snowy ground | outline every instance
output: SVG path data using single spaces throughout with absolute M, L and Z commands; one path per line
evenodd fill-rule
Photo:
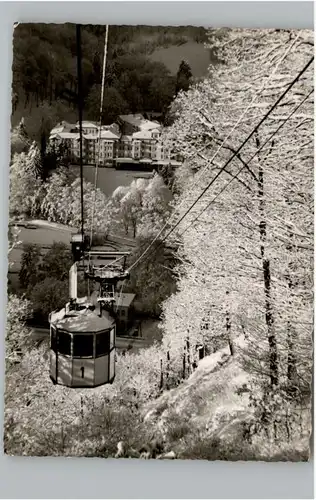
M 250 375 L 243 370 L 242 357 L 242 352 L 245 347 L 245 340 L 240 336 L 236 342 L 236 353 L 233 357 L 229 355 L 229 348 L 223 349 L 201 360 L 195 372 L 184 382 L 177 387 L 169 391 L 165 391 L 157 400 L 146 405 L 144 412 L 144 421 L 153 426 L 180 458 L 183 453 L 183 458 L 205 458 L 213 460 L 212 451 L 207 450 L 208 443 L 216 442 L 221 443 L 225 447 L 237 452 L 236 446 L 240 445 L 241 425 L 253 419 L 252 411 L 249 407 L 249 392 L 237 390 L 245 387 L 250 381 Z M 308 412 L 304 416 L 306 423 L 306 433 L 290 443 L 283 443 L 281 448 L 266 439 L 255 439 L 253 448 L 249 445 L 245 460 L 271 460 L 288 452 L 290 458 L 294 452 L 305 454 L 309 445 L 309 422 L 310 416 Z M 191 457 L 187 455 L 188 449 L 196 449 L 196 455 Z M 249 455 L 253 449 L 255 459 Z M 202 452 L 194 445 L 201 446 Z
M 204 430 L 208 434 L 216 433 L 217 437 L 232 424 L 236 423 L 239 417 L 243 419 L 248 411 L 248 398 L 246 394 L 239 396 L 235 391 L 248 381 L 248 376 L 244 371 L 236 358 L 230 357 L 228 347 L 206 357 L 200 361 L 197 369 L 189 379 L 176 388 L 166 392 L 148 409 L 145 419 L 156 420 L 159 428 L 163 429 L 171 413 L 175 413 L 182 417 L 184 421 L 188 420 L 189 424 Z M 165 409 L 161 413 L 161 408 Z

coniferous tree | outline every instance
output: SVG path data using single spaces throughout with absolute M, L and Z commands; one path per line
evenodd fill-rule
M 175 91 L 177 95 L 180 91 L 187 91 L 189 88 L 192 78 L 192 72 L 190 66 L 187 61 L 183 60 L 182 60 L 179 66 L 179 68 L 176 77 L 176 86 Z
M 18 125 L 12 129 L 11 136 L 11 158 L 13 158 L 14 154 L 19 153 L 25 152 L 26 154 L 31 144 L 30 138 L 28 137 L 24 123 L 24 119 L 22 118 Z
M 40 246 L 33 244 L 25 245 L 21 261 L 21 268 L 19 274 L 19 279 L 20 285 L 23 291 L 26 291 L 29 287 L 33 287 L 37 283 L 39 276 L 40 271 L 41 255 Z

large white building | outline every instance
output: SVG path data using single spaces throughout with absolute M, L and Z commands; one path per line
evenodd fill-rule
M 120 165 L 126 163 L 160 163 L 164 164 L 175 163 L 179 163 L 171 159 L 171 153 L 169 149 L 164 146 L 161 140 L 162 127 L 158 122 L 147 120 L 140 114 L 134 115 L 123 115 L 119 116 L 117 124 L 101 127 L 101 134 L 98 126 L 95 122 L 87 121 L 82 121 L 83 139 L 83 158 L 85 164 L 97 164 L 99 154 L 99 166 L 105 166 Z M 50 136 L 50 142 L 53 147 L 62 144 L 66 147 L 67 154 L 75 164 L 79 158 L 79 122 L 73 125 L 66 122 L 62 122 L 52 129 Z

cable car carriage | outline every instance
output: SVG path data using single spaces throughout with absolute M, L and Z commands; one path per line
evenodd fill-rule
M 69 274 L 70 300 L 62 310 L 53 312 L 49 315 L 50 329 L 50 378 L 55 383 L 75 388 L 84 387 L 94 387 L 113 382 L 115 377 L 116 327 L 116 311 L 120 298 L 120 294 L 117 290 L 117 282 L 126 280 L 130 274 L 124 270 L 125 262 L 128 252 L 83 252 L 87 247 L 83 239 L 76 238 L 73 248 L 74 263 L 71 268 Z M 99 292 L 95 292 L 89 297 L 77 298 L 77 274 L 78 268 L 84 270 L 85 277 L 89 280 L 99 283 Z M 118 264 L 124 259 L 123 268 Z M 98 264 L 103 259 L 103 265 Z M 79 261 L 79 253 L 82 257 Z M 88 259 L 88 265 L 84 262 Z
M 126 280 L 130 275 L 125 270 L 126 258 L 129 252 L 90 252 L 91 240 L 84 233 L 83 152 L 83 136 L 82 121 L 83 113 L 81 55 L 81 26 L 76 25 L 77 47 L 78 93 L 77 97 L 79 117 L 79 150 L 81 189 L 81 233 L 72 236 L 71 244 L 74 261 L 69 273 L 70 300 L 62 310 L 53 312 L 49 315 L 50 329 L 50 377 L 54 383 L 70 387 L 92 387 L 113 382 L 115 375 L 116 311 L 120 295 L 117 291 L 117 282 Z M 99 284 L 99 292 L 88 297 L 77 298 L 77 272 L 82 266 L 85 278 Z M 101 103 L 100 120 L 100 132 L 102 117 L 102 105 Z M 99 159 L 96 165 L 96 173 L 100 160 L 100 149 Z M 93 218 L 92 216 L 91 235 L 93 230 Z M 106 30 L 106 41 L 108 35 L 108 25 Z M 106 54 L 107 40 L 104 45 Z M 105 81 L 103 76 L 102 87 Z M 124 262 L 122 267 L 122 258 Z

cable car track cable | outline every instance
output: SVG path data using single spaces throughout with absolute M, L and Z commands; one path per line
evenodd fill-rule
M 104 51 L 102 73 L 101 91 L 100 100 L 99 120 L 98 143 L 98 154 L 95 169 L 94 192 L 94 196 L 92 208 L 92 215 L 90 233 L 90 241 L 92 245 L 92 241 L 94 225 L 95 212 L 96 196 L 97 187 L 98 169 L 100 164 L 101 152 L 101 139 L 102 123 L 102 119 L 104 99 L 105 77 L 105 73 L 107 58 L 108 34 L 109 27 L 110 26 L 106 25 L 105 37 L 104 42 Z
M 268 111 L 264 115 L 256 126 L 250 133 L 234 153 L 225 163 L 223 166 L 215 176 L 208 184 L 197 198 L 184 214 L 170 230 L 167 234 L 159 243 L 155 250 L 157 250 L 161 245 L 178 226 L 187 215 L 198 202 L 206 192 L 214 183 L 226 168 L 231 162 L 239 153 L 242 149 L 249 141 L 279 104 L 291 89 L 314 61 L 314 56 L 312 56 L 310 60 L 307 62 L 303 68 L 290 83 L 283 93 L 279 97 Z M 133 269 L 148 252 L 148 251 L 159 237 L 161 235 L 167 224 L 167 222 L 148 247 L 146 251 L 130 266 L 129 271 Z M 152 252 L 150 252 L 148 256 L 152 254 Z
M 290 52 L 294 46 L 299 37 L 299 33 L 293 42 L 285 51 L 283 55 L 274 68 L 272 72 L 259 91 L 255 95 L 253 99 L 239 118 L 229 133 L 225 138 L 214 154 L 212 158 L 208 160 L 207 164 L 198 174 L 197 180 L 206 172 L 209 166 L 213 162 L 220 152 L 223 147 L 249 110 L 250 108 L 265 89 L 266 86 L 274 75 L 280 65 Z M 158 239 L 163 232 L 171 221 L 173 217 L 173 213 L 168 219 L 162 228 L 145 250 L 135 262 L 130 266 L 129 270 L 132 270 L 138 263 L 148 252 L 149 250 Z M 185 201 L 184 199 L 179 205 L 178 209 L 182 206 Z
M 246 163 L 249 164 L 258 154 L 272 139 L 280 130 L 300 108 L 308 99 L 313 93 L 315 89 L 312 89 L 306 97 L 296 106 L 294 108 L 291 112 L 279 126 L 260 147 Z M 206 207 L 204 207 L 201 211 L 189 225 L 185 228 L 183 232 L 181 232 L 179 236 L 182 236 L 199 218 L 210 206 L 227 188 L 233 181 L 233 180 L 238 178 L 238 176 L 245 167 L 246 169 L 246 165 L 243 165 L 238 171 L 219 192 L 209 203 Z
M 83 183 L 83 134 L 82 130 L 83 108 L 82 85 L 82 62 L 81 39 L 81 25 L 77 23 L 76 28 L 76 35 L 77 57 L 77 77 L 78 93 L 77 100 L 78 104 L 79 124 L 79 156 L 80 174 L 81 196 L 81 228 L 82 242 L 84 239 L 84 206 Z
M 199 171 L 196 180 L 198 180 L 207 170 L 210 164 L 212 164 L 218 155 L 221 150 L 224 146 L 242 120 L 246 115 L 251 107 L 262 93 L 272 78 L 275 74 L 280 65 L 289 54 L 296 43 L 300 35 L 298 34 L 292 44 L 287 48 L 282 56 L 267 79 L 265 80 L 263 85 L 255 95 L 252 100 L 248 105 L 245 110 L 237 121 L 236 123 L 220 145 L 212 157 L 207 161 L 207 165 Z M 201 111 L 200 113 L 203 117 L 207 119 Z

